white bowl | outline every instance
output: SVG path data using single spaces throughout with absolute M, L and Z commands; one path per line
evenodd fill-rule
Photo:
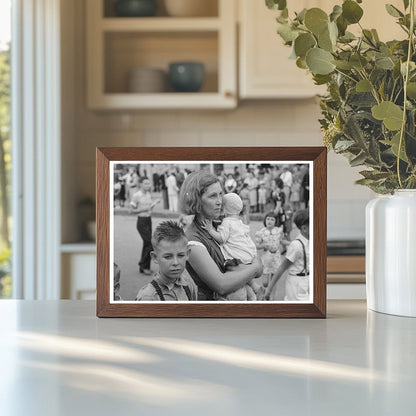
M 128 91 L 134 93 L 156 93 L 165 92 L 167 89 L 167 75 L 165 71 L 160 69 L 146 68 L 137 68 L 130 71 L 128 81 Z
M 165 0 L 165 7 L 168 15 L 175 17 L 181 17 L 214 16 L 218 15 L 218 0 Z

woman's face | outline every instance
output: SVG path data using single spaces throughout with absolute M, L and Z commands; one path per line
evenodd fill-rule
M 217 182 L 207 187 L 201 198 L 201 213 L 205 218 L 210 219 L 215 219 L 219 217 L 221 212 L 223 192 L 220 183 Z
M 269 217 L 268 215 L 265 220 L 266 228 L 271 229 L 275 226 L 276 222 L 276 219 L 273 217 Z

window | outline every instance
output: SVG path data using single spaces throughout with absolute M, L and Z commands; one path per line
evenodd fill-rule
M 10 153 L 11 149 L 10 130 L 10 70 L 11 14 L 10 12 L 11 4 L 10 0 L 0 0 L 0 298 L 6 298 L 11 297 L 12 289 L 10 263 L 11 247 L 10 236 L 10 178 L 11 158 Z

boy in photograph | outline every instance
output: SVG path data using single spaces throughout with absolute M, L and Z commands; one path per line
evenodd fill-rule
M 290 243 L 288 247 L 283 261 L 275 273 L 265 293 L 265 299 L 269 301 L 273 289 L 277 282 L 284 273 L 289 270 L 286 282 L 284 301 L 309 301 L 309 212 L 306 210 L 298 210 L 294 217 L 294 223 L 300 231 L 299 236 Z
M 151 282 L 140 289 L 136 298 L 137 301 L 196 301 L 198 291 L 196 285 L 186 271 L 184 272 L 185 267 L 189 254 L 188 241 L 182 228 L 175 221 L 163 221 L 155 230 L 152 237 L 152 244 L 154 251 L 151 252 L 152 259 L 159 267 L 159 271 Z

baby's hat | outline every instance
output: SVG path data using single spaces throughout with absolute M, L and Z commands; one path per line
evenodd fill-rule
M 240 214 L 243 208 L 243 203 L 241 199 L 238 194 L 234 193 L 228 193 L 224 195 L 223 200 L 223 204 L 224 214 L 227 215 Z

